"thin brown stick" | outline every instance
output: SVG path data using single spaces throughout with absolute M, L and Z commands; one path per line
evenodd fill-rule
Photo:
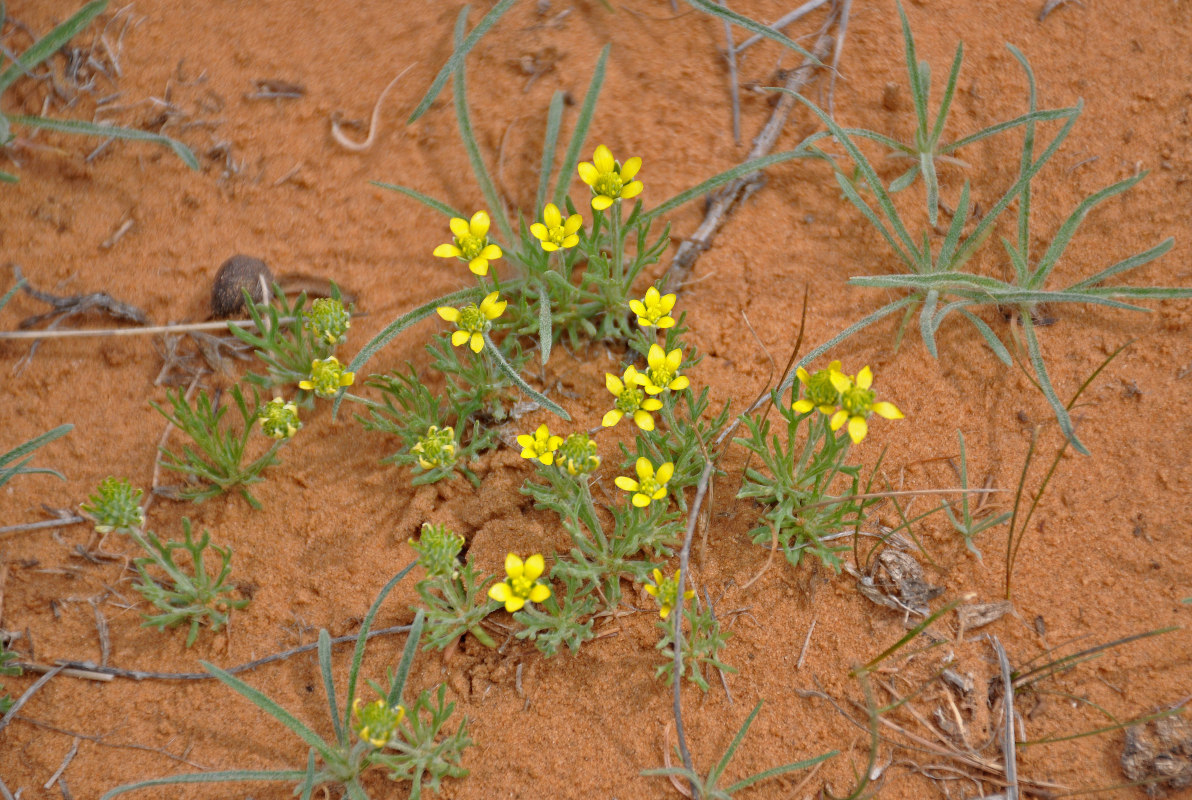
M 677 291 L 687 280 L 699 255 L 710 247 L 713 238 L 735 208 L 761 186 L 762 178 L 758 172 L 730 182 L 713 196 L 707 208 L 704 220 L 694 233 L 683 241 L 665 272 L 663 291 Z M 815 66 L 827 56 L 833 37 L 823 32 L 818 38 L 812 50 L 815 60 L 807 59 L 787 76 L 784 87 L 787 91 L 781 95 L 769 120 L 757 138 L 745 161 L 750 161 L 768 154 L 776 141 L 796 100 L 794 95 L 803 89 L 815 73 Z
M 82 329 L 25 331 L 0 331 L 0 339 L 19 340 L 64 338 L 109 337 L 183 333 L 194 331 L 222 330 L 231 325 L 244 328 L 255 328 L 256 324 L 251 320 L 227 320 L 198 323 L 176 324 L 130 328 Z M 296 317 L 286 317 L 278 319 L 280 324 L 293 322 Z
M 113 680 L 113 675 L 85 669 L 79 669 L 67 667 L 62 669 L 60 674 L 65 677 L 72 677 L 100 682 L 109 682 Z M 44 674 L 57 669 L 63 665 L 46 665 L 35 663 L 19 663 L 17 666 L 26 671 Z
M 71 749 L 69 750 L 60 766 L 42 787 L 47 790 L 51 789 L 54 783 L 58 781 L 77 753 L 81 738 L 75 735 Z
M 768 27 L 776 32 L 789 25 L 811 12 L 827 4 L 830 0 L 810 0 L 772 23 Z M 758 43 L 763 37 L 759 34 L 755 34 L 742 42 L 735 50 L 738 54 L 754 44 Z
M 740 144 L 740 116 L 739 83 L 737 65 L 736 51 L 731 24 L 726 18 L 723 22 L 725 30 L 726 42 L 726 49 L 724 53 L 728 68 L 730 83 L 730 93 L 732 117 L 732 130 L 734 143 Z M 717 0 L 718 4 L 723 8 L 727 7 L 724 0 Z
M 778 543 L 777 532 L 777 525 L 774 521 L 770 521 L 769 525 L 771 532 L 771 547 L 766 562 L 758 572 L 745 584 L 741 588 L 742 591 L 746 590 L 758 580 L 759 580 L 768 569 L 773 561 L 777 548 Z
M 1003 687 L 1003 711 L 1005 719 L 1003 746 L 1003 757 L 1007 785 L 1005 794 L 1007 800 L 1018 800 L 1020 793 L 1016 762 L 1016 743 L 1014 729 L 1014 689 L 1009 662 L 1005 651 L 997 637 L 993 636 L 991 641 L 998 659 Z
M 171 759 L 202 770 L 211 769 L 204 765 L 173 754 L 162 749 L 136 744 L 110 743 L 104 740 L 108 734 L 98 735 L 88 734 L 64 729 L 19 714 L 16 718 L 23 722 L 43 729 L 89 741 L 101 746 L 122 749 L 131 749 L 159 754 Z
M 817 623 L 817 619 L 813 619 L 805 638 L 799 657 L 796 663 L 796 670 L 801 669 L 803 665 L 808 652 L 811 639 Z
M 23 693 L 19 699 L 15 701 L 3 718 L 0 718 L 0 731 L 2 731 L 25 703 L 30 699 L 47 683 L 63 670 L 64 666 L 58 666 L 45 674 L 35 682 Z

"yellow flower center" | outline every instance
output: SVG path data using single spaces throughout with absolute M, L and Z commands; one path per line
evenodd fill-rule
M 638 411 L 644 399 L 644 393 L 639 387 L 633 386 L 626 386 L 618 396 L 614 407 L 626 414 L 631 414 Z
M 857 386 L 852 386 L 841 395 L 841 407 L 851 416 L 867 416 L 872 409 L 875 397 L 875 393 L 871 390 L 861 388 Z
M 652 386 L 662 388 L 666 388 L 675 378 L 678 372 L 670 370 L 666 365 L 657 368 L 651 367 L 647 371 Z
M 487 244 L 487 237 L 482 237 L 471 235 L 456 238 L 456 245 L 463 254 L 463 258 L 469 261 L 479 256 Z
M 515 596 L 528 599 L 534 587 L 535 582 L 523 576 L 508 579 L 512 591 Z
M 638 492 L 652 498 L 660 489 L 664 489 L 664 485 L 659 483 L 654 475 L 640 479 Z
M 566 234 L 563 226 L 561 226 L 548 228 L 547 241 L 561 248 L 567 235 Z
M 476 305 L 470 305 L 460 309 L 460 316 L 457 322 L 458 329 L 473 333 L 481 333 L 485 331 L 487 326 L 488 321 L 486 317 Z
M 623 181 L 619 173 L 615 171 L 602 174 L 597 178 L 593 185 L 593 189 L 597 194 L 609 197 L 615 199 L 620 197 L 623 187 Z
M 835 406 L 839 401 L 839 393 L 831 381 L 829 370 L 824 369 L 816 372 L 809 377 L 806 388 L 807 400 L 816 406 Z M 869 399 L 872 400 L 872 392 Z

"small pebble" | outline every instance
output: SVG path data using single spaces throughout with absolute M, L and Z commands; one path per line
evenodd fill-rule
M 267 303 L 270 299 L 270 293 L 274 278 L 264 261 L 247 255 L 237 254 L 226 260 L 219 269 L 214 280 L 210 302 L 212 318 L 226 318 L 244 313 L 243 290 L 247 290 L 255 303 Z

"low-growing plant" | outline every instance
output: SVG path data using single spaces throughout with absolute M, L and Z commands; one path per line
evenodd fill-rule
M 237 589 L 227 583 L 231 569 L 232 549 L 211 544 L 209 534 L 205 529 L 198 541 L 193 540 L 190 519 L 182 518 L 184 540 L 163 542 L 153 531 L 146 531 L 143 537 L 137 528 L 124 529 L 149 555 L 132 560 L 141 579 L 133 588 L 162 613 L 145 615 L 144 625 L 162 630 L 185 624 L 190 626 L 185 646 L 193 646 L 201 626 L 205 623 L 216 633 L 228 623 L 230 611 L 244 608 L 249 602 L 249 598 L 236 598 Z M 208 574 L 204 554 L 209 547 L 220 559 L 220 567 L 215 579 Z M 175 556 L 184 553 L 189 556 L 189 567 L 176 561 Z M 150 572 L 153 566 L 165 574 L 164 580 Z
M 193 440 L 198 449 L 184 444 L 180 456 L 165 447 L 161 448 L 163 467 L 185 475 L 189 482 L 179 491 L 182 498 L 201 502 L 235 488 L 256 510 L 262 507 L 247 487 L 264 481 L 260 474 L 268 467 L 278 463 L 277 453 L 299 427 L 296 407 L 278 398 L 262 407 L 257 389 L 252 386 L 252 405 L 247 402 L 240 387 L 234 385 L 229 391 L 240 419 L 240 426 L 221 424 L 229 408 L 225 405 L 215 406 L 205 390 L 200 390 L 193 408 L 181 389 L 166 392 L 172 412 L 150 400 L 154 408 Z M 262 422 L 262 431 L 275 440 L 263 454 L 245 465 L 251 434 L 258 419 Z
M 386 688 L 370 683 L 380 698 L 366 704 L 357 694 L 359 673 L 373 621 L 388 593 L 415 567 L 413 562 L 396 575 L 382 589 L 363 620 L 349 669 L 344 706 L 339 706 L 332 667 L 330 634 L 324 629 L 318 633 L 318 661 L 330 713 L 332 733 L 327 739 L 260 691 L 214 665 L 201 661 L 205 670 L 263 710 L 309 745 L 305 769 L 267 770 L 233 770 L 177 775 L 120 786 L 107 792 L 100 800 L 107 800 L 127 792 L 170 785 L 254 781 L 282 781 L 295 783 L 295 794 L 309 800 L 317 788 L 335 788 L 352 800 L 368 800 L 360 779 L 371 768 L 386 768 L 392 781 L 411 781 L 410 798 L 420 798 L 423 783 L 437 790 L 443 777 L 464 777 L 468 771 L 460 764 L 464 749 L 470 745 L 465 717 L 453 734 L 444 731 L 454 711 L 454 703 L 445 703 L 445 686 L 440 684 L 434 692 L 424 691 L 406 706 L 401 700 L 424 625 L 424 613 L 416 612 L 397 671 L 389 675 Z
M 425 613 L 427 626 L 426 649 L 444 649 L 468 632 L 487 647 L 495 647 L 496 643 L 479 625 L 499 605 L 488 598 L 485 589 L 490 577 L 477 573 L 470 562 L 461 564 L 458 556 L 464 545 L 464 538 L 442 526 L 424 523 L 418 540 L 411 540 L 410 545 L 419 554 L 418 563 L 426 572 L 426 576 L 416 584 L 416 589 L 426 607 Z
M 166 136 L 139 130 L 74 120 L 64 120 L 35 115 L 6 114 L 0 110 L 0 149 L 10 148 L 17 139 L 12 126 L 35 128 L 114 139 L 136 140 L 160 144 L 169 148 L 192 169 L 199 169 L 198 161 L 188 147 Z M 14 58 L 12 63 L 4 67 L 6 51 L 0 57 L 0 97 L 21 77 L 32 75 L 33 70 L 55 54 L 84 29 L 107 8 L 109 0 L 93 0 Z M 15 183 L 18 177 L 0 169 L 0 182 Z M 6 20 L 4 3 L 0 3 L 0 28 Z
M 102 481 L 97 488 L 80 507 L 80 511 L 93 521 L 95 532 L 102 534 L 118 531 L 126 533 L 131 530 L 143 528 L 145 521 L 144 510 L 141 505 L 142 490 L 134 487 L 126 479 L 109 476 Z
M 681 659 L 684 676 L 705 692 L 710 688 L 704 673 L 705 666 L 724 672 L 737 673 L 737 669 L 720 660 L 720 653 L 733 633 L 723 628 L 710 607 L 703 608 L 685 607 L 682 612 L 689 628 L 683 638 L 683 649 Z M 668 613 L 662 614 L 656 624 L 662 634 L 656 647 L 667 659 L 655 667 L 655 677 L 666 677 L 667 686 L 673 684 L 675 667 L 674 636 L 674 623 L 667 621 L 671 607 L 662 604 L 662 610 Z M 655 584 L 656 596 L 661 604 L 667 591 L 667 583 L 677 584 L 677 572 L 675 577 L 662 579 Z M 677 596 L 677 587 L 670 590 L 671 597 Z
M 640 773 L 645 776 L 671 776 L 685 778 L 694 789 L 694 796 L 708 800 L 730 800 L 738 792 L 761 781 L 794 771 L 810 768 L 837 755 L 839 751 L 831 751 L 812 758 L 775 767 L 753 775 L 725 787 L 718 786 L 736 751 L 761 708 L 763 701 L 759 701 L 743 723 L 722 757 L 709 771 L 706 777 L 686 767 L 674 766 L 644 770 Z
M 941 149 L 938 143 L 960 66 L 962 52 L 959 48 L 937 120 L 927 134 L 927 65 L 916 65 L 913 37 L 903 15 L 903 35 L 918 124 L 916 146 L 910 149 L 877 132 L 843 128 L 810 100 L 794 95 L 828 127 L 828 133 L 813 136 L 802 144 L 832 164 L 840 190 L 881 235 L 908 271 L 902 274 L 850 277 L 850 284 L 897 291 L 905 294 L 858 321 L 801 359 L 802 366 L 850 336 L 889 315 L 901 311 L 906 321 L 918 307 L 920 334 L 929 352 L 938 359 L 936 335 L 943 321 L 955 313 L 969 321 L 1000 360 L 1009 367 L 1010 353 L 993 329 L 970 309 L 991 306 L 1020 325 L 1035 383 L 1049 403 L 1064 434 L 1080 454 L 1088 453 L 1077 437 L 1068 412 L 1053 388 L 1038 340 L 1035 323 L 1040 308 L 1069 304 L 1092 304 L 1132 310 L 1145 310 L 1125 300 L 1190 297 L 1192 289 L 1106 285 L 1107 280 L 1155 260 L 1173 247 L 1171 238 L 1057 290 L 1046 285 L 1082 221 L 1098 204 L 1133 187 L 1146 173 L 1120 181 L 1084 199 L 1062 224 L 1041 256 L 1031 259 L 1031 183 L 1069 135 L 1082 107 L 1044 111 L 1037 110 L 1035 77 L 1023 53 L 1007 45 L 1026 74 L 1029 91 L 1029 111 L 1018 119 L 992 126 Z M 967 181 L 961 190 L 949 227 L 938 247 L 933 247 L 930 229 L 916 239 L 895 207 L 890 193 L 908 185 L 920 172 L 927 179 L 927 218 L 934 221 L 938 199 L 933 164 L 939 153 L 950 152 L 966 144 L 1018 127 L 1024 130 L 1018 178 L 967 232 L 972 206 Z M 1015 241 L 1002 240 L 1014 273 L 1007 279 L 965 271 L 965 267 L 990 236 L 999 219 L 1014 204 L 1018 210 Z M 856 142 L 862 139 L 876 141 L 901 152 L 914 153 L 919 163 L 887 188 Z M 856 173 L 847 172 L 814 144 L 828 134 L 842 146 Z M 1036 126 L 1041 121 L 1062 119 L 1065 123 L 1036 158 L 1035 151 Z

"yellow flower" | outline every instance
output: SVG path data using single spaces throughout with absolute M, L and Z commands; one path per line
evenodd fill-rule
M 523 434 L 517 437 L 517 443 L 524 448 L 521 454 L 521 458 L 538 460 L 544 464 L 549 465 L 553 463 L 556 451 L 563 442 L 563 438 L 556 435 L 552 437 L 546 424 L 541 424 L 533 435 Z
M 599 468 L 601 461 L 597 453 L 597 447 L 594 441 L 585 433 L 574 433 L 569 435 L 560 447 L 557 453 L 558 464 L 571 475 L 588 474 Z
M 405 708 L 400 705 L 391 708 L 382 698 L 365 705 L 359 697 L 353 703 L 353 711 L 356 718 L 353 723 L 353 727 L 360 739 L 378 748 L 385 746 L 392 738 L 405 715 Z
M 432 254 L 439 257 L 455 257 L 468 263 L 469 270 L 479 276 L 486 276 L 489 266 L 489 262 L 502 257 L 502 252 L 498 245 L 489 242 L 487 236 L 490 226 L 490 219 L 485 211 L 477 211 L 469 221 L 457 217 L 451 219 L 449 224 L 454 237 L 453 244 L 442 244 L 436 247 Z
M 552 203 L 548 203 L 545 207 L 543 213 L 543 223 L 535 223 L 530 226 L 530 232 L 539 240 L 544 251 L 551 252 L 561 248 L 566 249 L 576 246 L 579 241 L 578 231 L 582 226 L 582 217 L 578 214 L 571 215 L 564 221 L 558 207 Z
M 806 397 L 793 402 L 792 409 L 799 413 L 807 413 L 816 408 L 825 415 L 833 414 L 840 402 L 840 391 L 833 382 L 831 375 L 836 374 L 844 375 L 840 372 L 841 361 L 832 361 L 827 368 L 810 375 L 802 366 L 797 370 L 796 374 L 801 384 L 805 387 Z
M 311 372 L 309 379 L 300 381 L 298 385 L 303 390 L 312 391 L 319 397 L 328 398 L 334 396 L 340 388 L 353 385 L 354 381 L 354 373 L 345 371 L 343 366 L 333 355 L 325 359 L 312 361 Z
M 678 604 L 678 582 L 680 574 L 678 569 L 671 578 L 664 578 L 660 570 L 656 568 L 653 571 L 654 585 L 648 584 L 644 587 L 645 591 L 657 599 L 660 606 L 660 618 L 666 620 L 671 612 Z M 690 599 L 694 597 L 694 590 L 688 590 L 683 595 L 684 599 Z
M 292 402 L 286 402 L 282 397 L 276 397 L 261 408 L 258 415 L 263 433 L 272 438 L 279 439 L 287 439 L 293 436 L 302 425 L 298 418 L 297 405 Z
M 437 426 L 431 425 L 424 436 L 410 448 L 410 452 L 416 455 L 420 467 L 425 470 L 430 470 L 441 467 L 449 467 L 455 464 L 455 437 L 453 427 L 447 426 L 441 429 Z
M 675 319 L 669 315 L 676 302 L 676 295 L 672 293 L 665 295 L 660 294 L 657 288 L 652 286 L 647 289 L 644 300 L 629 300 L 630 309 L 638 316 L 638 324 L 644 327 L 655 327 L 663 329 L 675 326 Z
M 452 334 L 451 341 L 454 346 L 459 346 L 467 342 L 474 353 L 479 353 L 484 347 L 483 334 L 491 328 L 491 322 L 502 314 L 507 305 L 507 301 L 498 301 L 498 292 L 494 291 L 485 297 L 478 307 L 474 304 L 459 308 L 447 307 L 438 307 L 436 311 L 442 319 L 457 324 L 457 330 Z
M 592 207 L 596 210 L 604 210 L 611 206 L 616 199 L 628 199 L 638 195 L 644 188 L 642 182 L 633 179 L 639 170 L 642 162 L 640 157 L 632 157 L 623 165 L 616 161 L 608 148 L 603 144 L 598 146 L 594 152 L 592 163 L 582 161 L 578 166 L 578 172 L 582 180 L 590 187 L 593 194 Z
M 506 580 L 489 588 L 488 595 L 491 599 L 504 603 L 507 611 L 511 613 L 520 610 L 527 601 L 537 603 L 545 601 L 551 594 L 550 588 L 544 584 L 537 583 L 536 579 L 543 573 L 545 566 L 544 559 L 541 554 L 532 555 L 524 561 L 513 553 L 508 553 L 505 562 Z
M 830 373 L 833 386 L 840 392 L 841 409 L 832 416 L 829 424 L 833 431 L 839 430 L 848 421 L 848 433 L 853 443 L 859 443 L 867 433 L 867 418 L 871 411 L 886 419 L 901 419 L 905 415 L 890 402 L 875 402 L 875 394 L 870 388 L 873 378 L 870 368 L 866 366 L 857 375 L 855 381 L 847 376 L 837 371 Z
M 651 346 L 647 356 L 648 368 L 644 374 L 647 382 L 642 386 L 647 393 L 653 395 L 660 394 L 665 388 L 678 391 L 689 387 L 689 379 L 678 374 L 679 367 L 682 361 L 681 349 L 675 348 L 668 355 L 661 346 L 656 343 Z
M 656 471 L 651 463 L 645 457 L 639 457 L 635 465 L 638 481 L 624 476 L 618 476 L 615 480 L 615 484 L 620 488 L 626 491 L 633 492 L 632 501 L 633 505 L 642 508 L 647 507 L 652 501 L 664 499 L 667 494 L 667 483 L 674 474 L 674 463 L 666 462 L 659 466 Z
M 616 398 L 614 409 L 608 411 L 602 420 L 603 427 L 613 427 L 627 414 L 631 415 L 635 423 L 643 430 L 650 431 L 654 429 L 654 421 L 649 412 L 662 408 L 662 402 L 655 398 L 646 398 L 642 388 L 649 380 L 638 372 L 632 364 L 626 368 L 622 379 L 610 373 L 606 373 L 606 387 Z

